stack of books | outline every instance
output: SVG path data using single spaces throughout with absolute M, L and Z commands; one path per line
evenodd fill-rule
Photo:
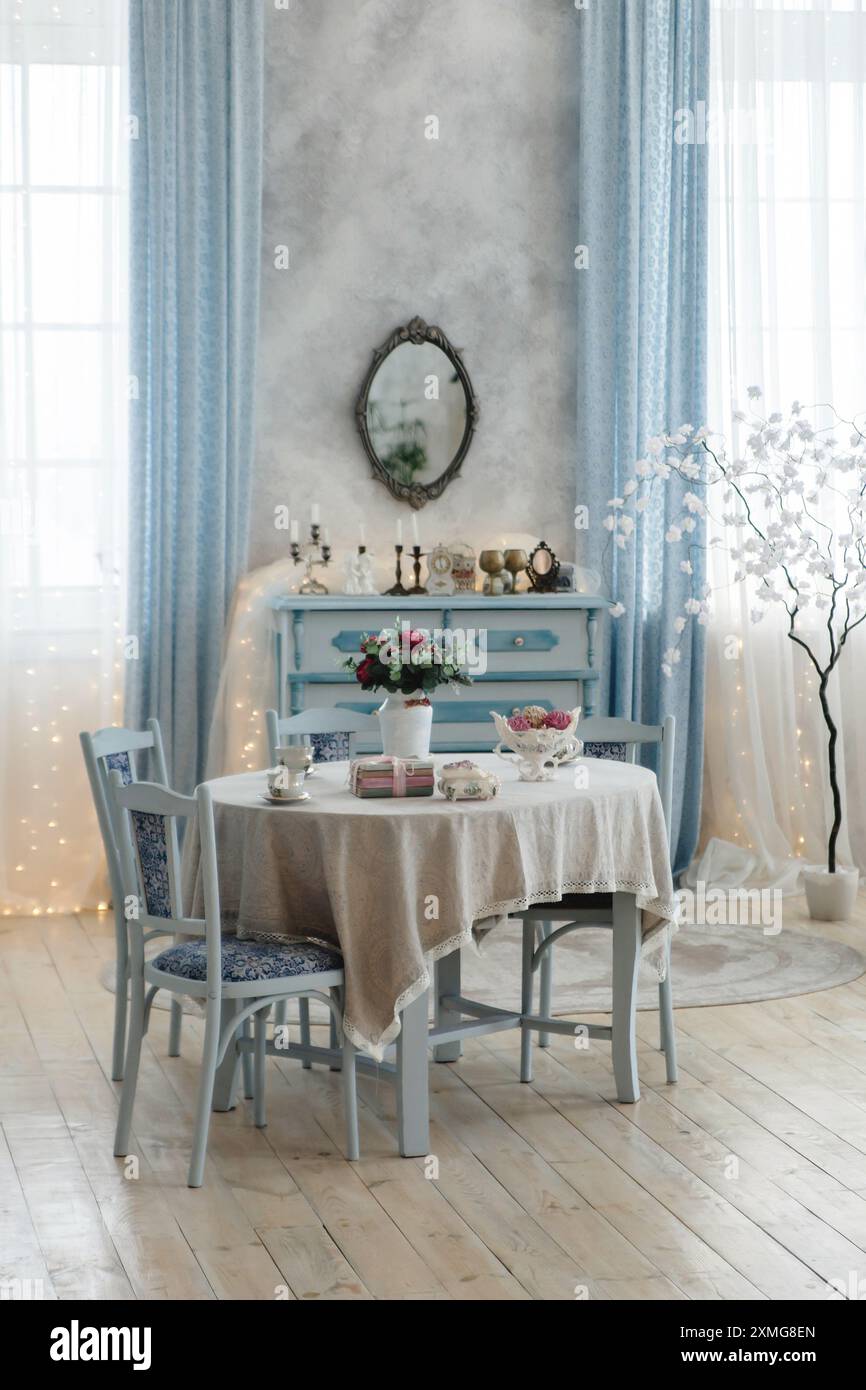
M 403 759 L 386 756 L 368 757 L 352 760 L 350 776 L 350 786 L 353 793 L 361 797 L 429 796 L 433 794 L 435 777 L 433 761 L 429 759 Z

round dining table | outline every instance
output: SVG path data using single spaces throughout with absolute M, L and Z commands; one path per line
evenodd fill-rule
M 559 768 L 548 782 L 521 782 L 513 765 L 492 754 L 474 754 L 473 761 L 502 780 L 498 794 L 490 800 L 449 800 L 441 795 L 361 798 L 351 792 L 347 762 L 319 763 L 306 782 L 307 800 L 278 804 L 268 801 L 265 772 L 245 773 L 212 780 L 221 910 L 226 927 L 245 937 L 268 940 L 312 939 L 338 947 L 343 954 L 345 1031 L 367 1062 L 395 1073 L 401 1153 L 425 1153 L 427 1144 L 427 1048 L 432 1044 L 437 1061 L 456 1058 L 461 1037 L 520 1024 L 520 1016 L 477 1004 L 468 1022 L 459 986 L 460 947 L 487 941 L 494 923 L 521 909 L 581 894 L 614 895 L 614 971 L 635 982 L 642 946 L 677 918 L 666 829 L 656 778 L 650 770 L 623 762 L 581 758 Z M 182 874 L 185 909 L 194 916 L 203 912 L 198 832 L 194 817 L 185 836 Z M 620 1099 L 635 1099 L 634 998 L 630 999 L 631 1052 L 616 1079 Z M 428 1030 L 428 994 L 432 965 L 436 977 L 434 1027 Z M 230 1105 L 233 1078 L 223 1076 L 221 1105 Z M 396 1063 L 388 1063 L 388 1050 L 395 1041 Z M 454 757 L 436 757 L 437 771 Z

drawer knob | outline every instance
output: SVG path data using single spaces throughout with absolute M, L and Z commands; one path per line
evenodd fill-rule
M 513 640 L 513 645 L 519 649 L 525 645 L 525 638 L 522 636 L 516 636 Z

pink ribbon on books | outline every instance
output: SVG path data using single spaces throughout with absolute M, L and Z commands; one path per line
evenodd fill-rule
M 371 762 L 380 763 L 390 765 L 392 769 L 393 791 L 395 797 L 402 797 L 406 796 L 407 774 L 414 773 L 415 759 L 404 759 L 395 755 L 383 755 L 372 757 Z
M 393 755 L 366 755 L 356 760 L 352 765 L 350 772 L 353 790 L 357 788 L 358 781 L 363 769 L 368 769 L 375 764 L 390 768 L 392 772 L 393 793 L 395 797 L 404 797 L 407 793 L 407 777 L 414 774 L 417 760 L 413 758 L 406 759 Z

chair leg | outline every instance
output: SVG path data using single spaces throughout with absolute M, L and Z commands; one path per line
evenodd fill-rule
M 540 966 L 540 989 L 539 1012 L 542 1017 L 550 1017 L 552 1004 L 553 968 L 553 951 L 549 950 L 542 956 Z M 539 926 L 539 940 L 544 940 L 550 935 L 553 928 L 551 923 L 541 922 Z M 547 1032 L 539 1032 L 539 1047 L 548 1048 L 551 1044 L 551 1034 Z
M 243 1049 L 241 1055 L 241 1062 L 244 1092 L 244 1097 L 251 1100 L 255 1094 L 253 1056 L 248 1049 Z M 250 1021 L 248 1017 L 241 1026 L 240 1036 L 248 1041 L 252 1035 Z
M 183 1012 L 181 999 L 173 998 L 171 1004 L 168 1055 L 172 1057 L 179 1057 L 181 1053 L 181 1032 Z
M 300 1040 L 302 1045 L 309 1046 L 311 1042 L 309 1006 L 309 1000 L 301 997 L 298 1001 L 300 1025 Z M 308 1058 L 302 1061 L 302 1069 L 311 1069 L 312 1063 Z
M 347 1156 L 350 1161 L 358 1161 L 360 1156 L 357 1099 L 355 1055 L 355 1050 L 344 1034 L 342 1044 L 342 1064 L 346 1133 Z
M 331 1049 L 335 1051 L 340 1048 L 340 1032 L 333 1014 L 331 1012 L 329 1022 L 329 1045 Z M 338 1004 L 342 1012 L 341 992 L 338 987 L 333 987 L 330 991 L 331 998 L 337 1000 Z M 330 1066 L 329 1071 L 336 1072 L 342 1070 L 342 1063 L 338 1064 L 335 1062 Z
M 666 949 L 666 968 L 665 979 L 659 982 L 660 1046 L 665 1055 L 666 1071 L 666 1079 L 669 1084 L 677 1083 L 678 1077 L 676 1036 L 673 1008 L 670 954 L 670 941 Z
M 281 1026 L 286 1024 L 287 1020 L 287 1007 L 288 1001 L 284 999 L 275 1004 L 273 1010 L 273 1017 L 275 1025 Z
M 188 1186 L 195 1188 L 202 1186 L 205 1164 L 211 1107 L 216 1074 L 220 1035 L 221 1002 L 219 998 L 208 997 L 207 1002 L 206 1021 L 192 1151 L 188 1175 Z
M 257 1127 L 262 1128 L 266 1126 L 266 1096 L 265 1079 L 267 1018 L 269 1011 L 269 1007 L 259 1011 L 255 1016 L 254 1027 L 255 1042 L 254 1063 L 254 1120 Z
M 521 982 L 521 1014 L 526 1015 L 532 1014 L 533 984 L 532 960 L 535 944 L 535 923 L 524 920 L 523 927 L 522 975 Z M 525 1082 L 532 1082 L 532 1033 L 529 1028 L 521 1026 L 520 1081 Z
M 144 1025 L 145 988 L 143 979 L 140 975 L 132 980 L 128 1038 L 123 1082 L 115 1137 L 114 1156 L 125 1156 L 129 1150 L 129 1139 L 137 1084 Z M 126 984 L 124 980 L 124 994 Z
M 129 982 L 128 961 L 125 955 L 122 960 L 119 952 L 116 963 L 113 1043 L 112 1052 L 112 1081 L 122 1081 L 124 1076 L 124 1056 L 126 1045 Z

